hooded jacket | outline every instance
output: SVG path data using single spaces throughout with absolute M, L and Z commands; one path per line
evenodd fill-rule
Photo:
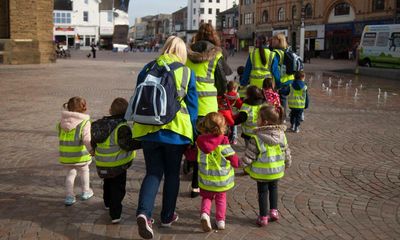
M 208 41 L 199 41 L 192 44 L 188 49 L 188 58 L 195 64 L 213 60 L 218 53 L 222 53 L 222 49 L 220 47 L 216 47 L 215 45 Z M 217 95 L 222 96 L 226 91 L 226 83 L 227 85 L 226 75 L 230 75 L 228 74 L 233 72 L 226 63 L 223 56 L 218 62 L 214 75 L 215 82 L 214 84 L 217 90 Z
M 60 126 L 63 130 L 68 131 L 75 129 L 82 121 L 91 119 L 90 118 L 90 116 L 86 114 L 76 112 L 66 111 L 62 111 L 61 116 Z M 82 140 L 88 152 L 93 152 L 93 150 L 91 144 L 91 136 L 90 132 L 91 128 L 91 124 L 89 120 L 82 130 Z
M 289 147 L 285 142 L 285 136 L 284 132 L 286 129 L 286 125 L 266 125 L 268 126 L 257 127 L 254 131 L 257 136 L 262 140 L 262 142 L 268 145 L 275 145 L 280 144 L 282 150 L 285 154 L 285 168 L 289 168 L 292 162 L 291 157 L 291 153 Z M 254 161 L 256 161 L 259 154 L 260 153 L 258 149 L 257 144 L 254 138 L 251 138 L 248 146 L 245 152 L 245 156 L 240 164 L 244 167 L 248 166 Z
M 291 83 L 292 87 L 296 90 L 300 90 L 304 88 L 306 85 L 304 81 L 302 80 L 296 79 Z M 284 88 L 282 88 L 280 93 L 283 95 L 285 95 L 287 97 L 290 93 L 290 87 L 288 86 Z M 307 109 L 309 105 L 309 97 L 307 89 L 306 92 L 306 96 L 305 109 Z
M 218 135 L 218 136 L 211 134 L 203 134 L 205 135 L 201 135 L 198 137 L 196 142 L 198 147 L 203 153 L 208 154 L 212 152 L 220 145 L 229 145 L 229 140 L 226 136 L 222 135 Z M 237 168 L 239 165 L 239 160 L 237 155 L 235 152 L 235 154 L 226 158 L 231 163 L 232 167 Z

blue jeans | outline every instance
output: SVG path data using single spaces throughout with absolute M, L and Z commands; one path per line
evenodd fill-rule
M 143 141 L 142 144 L 146 167 L 146 174 L 141 186 L 138 203 L 137 215 L 144 214 L 150 219 L 154 208 L 154 202 L 163 176 L 164 174 L 164 182 L 162 204 L 161 219 L 162 223 L 167 223 L 171 221 L 175 211 L 180 182 L 180 168 L 182 157 L 187 145 L 177 145 L 157 142 Z

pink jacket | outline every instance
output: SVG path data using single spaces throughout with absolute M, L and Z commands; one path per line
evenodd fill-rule
M 90 116 L 86 114 L 75 112 L 66 111 L 62 111 L 61 116 L 60 127 L 65 130 L 69 131 L 77 127 L 77 125 L 81 123 L 84 120 L 89 120 Z M 91 143 L 91 132 L 90 134 L 91 127 L 90 120 L 84 127 L 82 130 L 82 140 L 88 151 L 88 152 L 92 152 L 93 151 L 90 141 Z
M 229 145 L 229 141 L 227 137 L 223 135 L 215 136 L 217 135 L 207 134 L 203 134 L 205 135 L 201 135 L 198 137 L 196 142 L 198 147 L 203 153 L 208 154 L 215 150 L 220 144 Z M 231 164 L 233 168 L 238 168 L 239 166 L 239 160 L 237 155 L 235 152 L 235 154 L 226 158 Z

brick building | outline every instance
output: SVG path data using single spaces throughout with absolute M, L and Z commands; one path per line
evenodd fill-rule
M 172 33 L 177 36 L 180 37 L 186 41 L 187 20 L 187 7 L 184 7 L 179 10 L 172 13 Z
M 243 50 L 247 50 L 249 46 L 253 46 L 254 45 L 254 41 L 256 28 L 256 6 L 257 8 L 256 0 L 240 0 L 239 5 L 239 25 L 237 34 L 239 41 L 239 49 Z
M 47 63 L 55 61 L 52 29 L 53 27 L 53 19 L 52 15 L 53 9 L 53 0 L 0 0 L 0 63 L 11 64 L 20 64 Z
M 238 45 L 237 31 L 239 23 L 239 8 L 237 5 L 233 5 L 235 6 L 231 8 L 218 14 L 217 15 L 216 29 L 220 35 L 221 43 L 222 46 L 234 46 L 236 49 Z

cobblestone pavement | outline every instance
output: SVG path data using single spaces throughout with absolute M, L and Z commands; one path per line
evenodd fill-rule
M 156 200 L 155 219 L 156 239 L 370 239 L 400 239 L 400 131 L 399 122 L 400 96 L 400 82 L 370 78 L 362 78 L 326 71 L 348 66 L 354 63 L 323 60 L 313 60 L 313 64 L 305 67 L 312 70 L 307 77 L 311 98 L 311 104 L 299 134 L 287 133 L 293 156 L 293 165 L 280 182 L 279 199 L 280 220 L 263 228 L 256 227 L 255 220 L 258 209 L 255 181 L 239 174 L 236 178 L 236 187 L 228 192 L 227 230 L 204 234 L 201 230 L 199 222 L 199 211 L 200 199 L 189 199 L 190 182 L 183 176 L 177 205 L 181 220 L 170 229 L 159 229 L 160 196 Z M 57 162 L 57 140 L 55 126 L 60 114 L 62 104 L 71 96 L 80 95 L 88 100 L 90 116 L 95 119 L 107 113 L 111 101 L 118 96 L 129 97 L 135 84 L 136 75 L 145 62 L 150 60 L 155 54 L 141 53 L 115 54 L 107 52 L 99 52 L 97 60 L 85 59 L 84 53 L 73 53 L 72 60 L 60 60 L 57 64 L 36 66 L 0 66 L 0 239 L 138 239 L 135 217 L 139 187 L 144 174 L 144 163 L 141 151 L 128 173 L 127 195 L 124 201 L 123 219 L 120 225 L 111 225 L 108 213 L 103 209 L 101 181 L 96 174 L 94 165 L 91 166 L 91 183 L 96 196 L 87 202 L 78 202 L 72 207 L 63 206 L 65 169 Z M 240 54 L 229 60 L 234 67 L 245 62 L 246 55 Z M 329 87 L 329 78 L 331 78 L 331 91 L 321 88 L 322 84 Z M 241 142 L 236 148 L 241 154 L 244 149 Z M 382 89 L 378 99 L 378 88 Z

